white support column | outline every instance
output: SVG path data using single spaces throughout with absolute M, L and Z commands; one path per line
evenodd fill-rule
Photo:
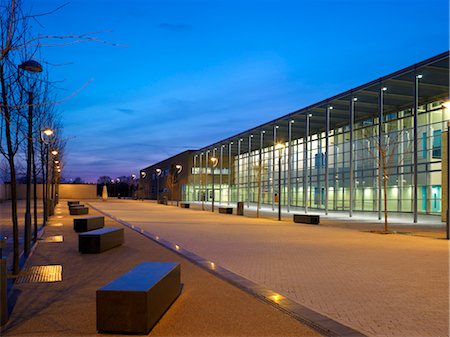
M 193 194 L 193 201 L 196 201 L 196 176 L 198 173 L 197 167 L 196 164 L 197 155 L 194 155 L 193 160 Z
M 233 142 L 230 142 L 228 145 L 228 205 L 230 205 L 232 192 L 231 181 L 231 174 L 232 170 L 231 167 L 232 149 Z
M 250 172 L 251 164 L 251 153 L 252 141 L 253 135 L 250 135 L 248 141 L 249 143 L 248 150 L 247 175 L 247 208 L 249 208 L 250 204 L 250 186 L 251 186 L 250 182 L 251 170 Z
M 236 202 L 239 202 L 240 200 L 240 163 L 241 147 L 241 143 L 243 140 L 242 138 L 238 140 L 238 147 L 237 166 L 237 177 L 236 181 L 237 185 L 237 198 Z
M 326 133 L 325 144 L 325 178 L 324 176 L 325 182 L 325 215 L 328 215 L 329 207 L 329 144 L 330 122 L 330 111 L 334 108 L 331 106 L 327 106 L 326 111 L 326 119 L 325 123 L 326 128 L 325 133 Z M 336 198 L 336 191 L 334 191 L 334 198 Z
M 261 195 L 262 175 L 262 153 L 264 141 L 264 137 L 265 131 L 263 130 L 260 135 L 260 139 L 259 158 L 259 164 L 258 171 L 259 169 L 258 178 L 258 202 L 257 209 L 259 210 L 261 207 Z
M 350 117 L 349 115 L 350 123 L 350 138 L 349 142 L 350 148 L 350 160 L 349 164 L 350 168 L 350 179 L 349 183 L 350 189 L 350 196 L 349 213 L 349 217 L 352 217 L 353 213 L 354 193 L 354 153 L 353 155 L 354 150 L 353 137 L 354 124 L 355 104 L 358 98 L 354 97 L 350 97 L 350 112 L 349 110 Z
M 379 99 L 378 106 L 378 143 L 377 148 L 378 152 L 377 156 L 378 160 L 378 219 L 381 220 L 382 206 L 382 188 L 383 170 L 383 166 L 381 152 L 383 148 L 383 144 L 384 144 L 382 136 L 383 132 L 383 116 L 384 96 L 384 92 L 388 89 L 380 83 Z
M 288 124 L 288 143 L 287 156 L 288 182 L 287 207 L 287 212 L 290 212 L 291 198 L 292 193 L 291 178 L 292 178 L 291 171 L 291 165 L 292 161 L 291 159 L 292 153 L 291 149 L 292 135 L 292 125 L 294 122 L 294 120 L 290 120 Z
M 415 77 L 413 96 L 414 101 L 413 102 L 413 153 L 413 200 L 413 222 L 417 224 L 418 216 L 418 136 L 418 124 L 419 86 L 419 82 L 422 77 L 420 74 L 416 74 Z
M 206 200 L 204 201 L 208 202 L 209 200 L 208 182 L 208 170 L 210 167 L 209 160 L 209 156 L 210 150 L 207 150 L 205 156 L 205 198 Z
M 310 124 L 310 117 L 312 117 L 312 114 L 308 113 L 306 115 L 306 127 L 304 141 L 304 167 L 303 178 L 304 176 L 303 183 L 303 193 L 304 203 L 305 213 L 308 213 L 308 189 L 309 185 L 308 162 L 308 147 L 310 127 L 309 122 Z
M 274 199 L 275 191 L 274 187 L 275 181 L 275 146 L 277 138 L 277 132 L 278 126 L 274 126 L 273 133 L 273 141 L 272 160 L 272 172 L 271 189 L 272 209 L 274 212 L 275 208 L 275 203 Z
M 222 144 L 220 148 L 220 167 L 219 184 L 219 204 L 223 203 L 222 202 L 222 193 L 223 175 L 223 149 L 225 145 Z

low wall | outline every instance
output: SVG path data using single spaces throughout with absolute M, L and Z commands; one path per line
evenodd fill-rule
M 97 184 L 59 184 L 59 199 L 88 199 L 97 198 Z
M 97 184 L 59 184 L 59 199 L 88 199 L 97 198 Z M 5 200 L 11 198 L 10 189 L 10 185 L 0 185 L 0 200 Z M 26 184 L 18 184 L 17 187 L 17 195 L 19 200 L 26 198 Z M 38 183 L 37 188 L 37 198 L 42 200 L 43 194 L 43 185 Z M 33 196 L 33 184 L 31 187 L 32 198 Z M 49 194 L 52 188 L 49 185 Z

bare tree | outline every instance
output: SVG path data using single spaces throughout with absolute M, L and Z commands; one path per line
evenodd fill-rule
M 398 156 L 398 147 L 406 141 L 404 139 L 408 134 L 405 129 L 388 132 L 382 132 L 381 136 L 368 136 L 363 132 L 364 138 L 369 141 L 368 151 L 372 157 L 376 160 L 381 171 L 381 175 L 379 178 L 382 182 L 384 217 L 384 232 L 389 233 L 388 224 L 388 206 L 387 202 L 388 182 L 393 170 L 397 168 L 399 165 L 403 165 L 407 156 L 403 155 L 403 153 L 408 153 L 408 148 L 410 148 L 410 142 L 406 142 L 406 145 L 402 152 L 402 156 Z

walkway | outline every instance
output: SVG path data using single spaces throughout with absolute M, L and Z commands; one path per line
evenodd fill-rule
M 427 337 L 449 336 L 449 246 L 446 240 L 404 235 L 383 235 L 327 226 L 316 226 L 296 224 L 288 221 L 279 221 L 225 215 L 160 205 L 148 202 L 121 200 L 104 202 L 91 202 L 93 206 L 174 243 L 231 271 L 286 296 L 299 303 L 370 336 Z
M 33 254 L 27 263 L 28 267 L 35 266 L 62 265 L 62 282 L 38 283 L 18 282 L 14 288 L 19 297 L 8 323 L 0 332 L 0 336 L 41 337 L 101 336 L 96 333 L 96 290 L 140 263 L 146 261 L 173 261 L 181 263 L 182 293 L 151 332 L 149 336 L 184 336 L 189 337 L 242 336 L 319 337 L 319 334 L 284 313 L 229 284 L 132 230 L 125 228 L 125 244 L 101 254 L 78 254 L 78 236 L 73 230 L 73 216 L 68 215 L 66 203 L 62 200 L 45 231 L 44 240 L 40 240 Z M 106 217 L 106 227 L 120 227 L 123 226 Z M 48 239 L 63 235 L 63 242 Z M 89 215 L 99 215 L 91 209 Z M 106 336 L 124 336 L 110 334 Z M 44 276 L 57 276 L 57 274 Z

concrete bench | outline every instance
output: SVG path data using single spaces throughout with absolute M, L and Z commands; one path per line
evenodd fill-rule
M 95 254 L 100 253 L 118 246 L 122 245 L 124 241 L 124 232 L 123 228 L 104 228 L 95 230 L 82 233 L 79 234 L 79 252 L 86 254 Z
M 94 230 L 99 229 L 104 227 L 104 217 L 102 216 L 93 216 L 91 217 L 77 218 L 73 220 L 73 227 L 75 232 L 85 232 Z
M 71 208 L 70 209 L 70 215 L 84 215 L 89 213 L 89 208 L 87 207 L 73 207 Z
M 219 213 L 226 214 L 233 214 L 233 208 L 229 207 L 219 207 Z
M 85 207 L 85 205 L 83 204 L 74 204 L 67 206 L 70 208 L 68 209 L 80 207 Z
M 188 203 L 181 203 L 180 206 L 182 208 L 190 208 L 190 204 Z
M 293 217 L 293 221 L 296 223 L 316 224 L 319 224 L 320 222 L 320 216 L 318 215 L 299 214 L 294 214 Z
M 70 208 L 71 205 L 75 205 L 81 203 L 78 201 L 67 201 L 67 204 Z
M 147 335 L 150 331 L 181 293 L 180 272 L 180 264 L 173 262 L 145 262 L 140 264 L 128 272 L 122 275 L 103 287 L 97 290 L 96 295 L 97 328 L 98 332 L 103 332 Z

